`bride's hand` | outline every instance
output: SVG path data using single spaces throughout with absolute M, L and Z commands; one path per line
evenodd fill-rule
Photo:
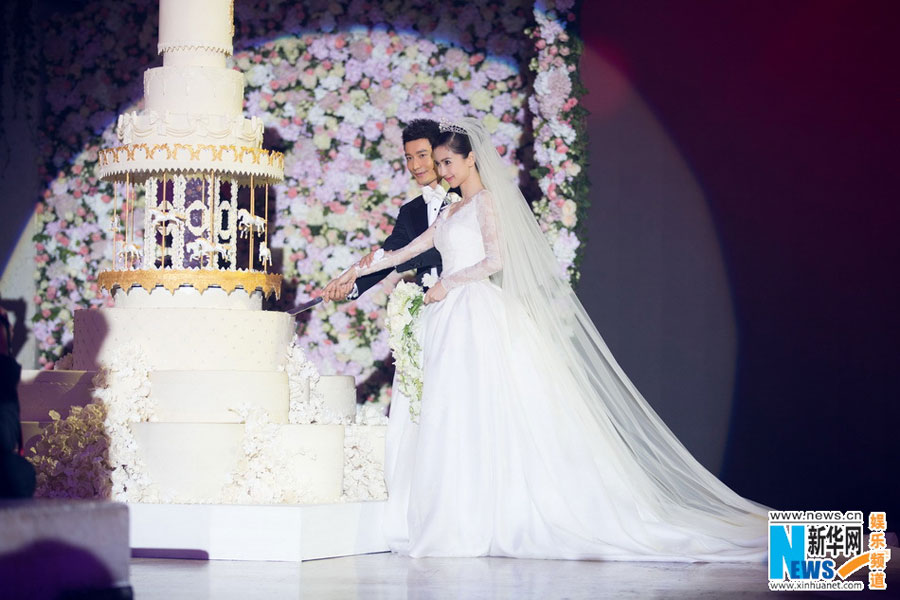
M 439 282 L 427 291 L 424 297 L 424 303 L 428 304 L 440 301 L 446 297 L 448 293 L 440 280 Z
M 367 255 L 360 260 L 358 264 L 362 268 L 366 268 L 370 266 L 373 261 L 375 253 L 378 251 L 379 247 L 373 247 L 372 251 Z
M 330 282 L 325 288 L 322 295 L 325 300 L 330 301 L 336 301 L 345 299 L 347 295 L 351 292 L 356 279 L 356 271 L 355 266 L 349 269 L 344 273 Z

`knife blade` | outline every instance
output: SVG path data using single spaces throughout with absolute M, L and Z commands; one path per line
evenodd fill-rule
M 323 297 L 319 297 L 307 302 L 302 304 L 288 311 L 287 310 L 287 314 L 295 316 L 310 309 L 315 307 L 323 301 Z

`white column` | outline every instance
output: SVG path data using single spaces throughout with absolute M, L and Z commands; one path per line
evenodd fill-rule
M 156 219 L 153 217 L 157 209 L 157 179 L 152 177 L 146 180 L 145 185 L 145 203 L 144 220 L 143 243 L 143 253 L 142 268 L 146 269 L 155 268 L 156 264 Z

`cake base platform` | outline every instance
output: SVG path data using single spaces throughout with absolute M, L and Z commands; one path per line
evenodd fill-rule
M 370 501 L 312 505 L 256 505 L 162 504 L 129 504 L 132 557 L 183 558 L 233 560 L 299 561 L 389 551 L 383 532 L 383 515 L 386 501 Z

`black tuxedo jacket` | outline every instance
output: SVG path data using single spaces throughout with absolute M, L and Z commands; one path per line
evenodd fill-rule
M 421 195 L 401 207 L 392 231 L 381 247 L 386 251 L 396 250 L 404 247 L 421 234 L 428 229 L 427 205 Z M 416 281 L 421 285 L 422 279 L 433 267 L 437 267 L 438 275 L 441 271 L 441 259 L 440 254 L 434 247 L 425 252 L 393 268 L 380 271 L 359 277 L 356 281 L 359 296 L 382 280 L 395 269 L 399 272 L 416 269 Z

